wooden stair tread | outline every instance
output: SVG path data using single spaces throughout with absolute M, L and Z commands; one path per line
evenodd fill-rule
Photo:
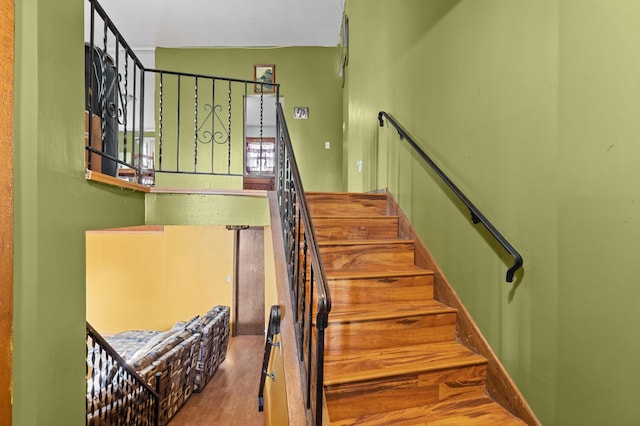
M 379 303 L 365 304 L 342 306 L 338 305 L 333 307 L 329 317 L 329 324 L 349 322 L 371 321 L 384 319 L 401 318 L 423 315 L 428 315 L 451 312 L 455 313 L 457 310 L 447 306 L 433 299 L 429 300 L 413 302 L 409 301 L 400 305 L 396 303 Z
M 351 239 L 343 240 L 337 240 L 326 239 L 318 241 L 318 247 L 331 246 L 338 246 L 361 245 L 373 245 L 396 244 L 414 244 L 414 241 L 410 239 L 371 239 L 355 240 Z
M 401 269 L 396 269 L 364 270 L 325 269 L 326 278 L 329 280 L 351 279 L 382 278 L 404 277 L 420 275 L 427 276 L 432 276 L 435 272 L 415 265 L 412 267 L 404 267 Z
M 334 356 L 327 355 L 325 359 L 325 386 L 337 385 L 342 383 L 366 381 L 379 378 L 466 366 L 484 364 L 486 359 L 457 342 L 447 341 L 448 342 L 432 343 L 365 351 L 353 351 L 348 354 L 342 354 Z
M 317 215 L 313 215 L 311 219 L 320 219 L 347 220 L 351 221 L 366 220 L 398 220 L 400 216 L 394 215 L 383 215 L 385 216 L 377 215 L 365 214 L 357 215 L 359 214 L 349 215 L 334 215 L 321 214 Z
M 357 418 L 339 420 L 330 424 L 343 426 L 352 425 L 360 425 L 364 426 L 371 425 L 392 424 L 397 426 L 422 425 L 436 426 L 453 425 L 502 425 L 506 426 L 525 425 L 527 424 L 514 416 L 488 396 L 458 400 L 450 400 L 431 405 L 373 414 L 361 416 Z
M 313 197 L 314 196 L 334 196 L 339 197 L 360 196 L 364 196 L 374 198 L 378 198 L 386 200 L 387 196 L 386 192 L 335 192 L 313 191 L 305 191 L 305 195 Z

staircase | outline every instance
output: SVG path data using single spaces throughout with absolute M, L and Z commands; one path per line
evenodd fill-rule
M 532 412 L 525 423 L 489 396 L 487 390 L 487 370 L 495 371 L 488 359 L 459 342 L 459 310 L 444 304 L 434 298 L 434 271 L 416 265 L 417 240 L 399 237 L 401 222 L 407 218 L 387 214 L 395 203 L 387 194 L 337 193 L 306 193 L 307 198 L 333 302 L 325 340 L 325 393 L 328 416 L 332 425 L 387 425 L 391 424 L 476 425 L 509 425 L 538 424 Z

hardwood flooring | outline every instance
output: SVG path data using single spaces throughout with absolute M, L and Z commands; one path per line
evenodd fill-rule
M 202 393 L 194 393 L 168 425 L 173 426 L 233 425 L 253 426 L 265 425 L 264 413 L 258 411 L 258 390 L 264 347 L 264 336 L 256 336 L 242 335 L 230 338 L 226 359 L 205 388 Z

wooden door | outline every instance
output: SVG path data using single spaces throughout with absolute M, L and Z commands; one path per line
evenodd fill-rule
M 264 335 L 265 323 L 264 292 L 265 279 L 264 270 L 264 227 L 249 227 L 248 229 L 236 230 L 236 269 L 235 292 L 235 316 L 234 335 Z
M 12 368 L 12 351 L 13 285 L 13 124 L 14 98 L 13 94 L 14 76 L 14 0 L 0 0 L 0 201 L 0 252 L 0 308 L 0 425 L 11 425 L 12 421 L 11 390 Z

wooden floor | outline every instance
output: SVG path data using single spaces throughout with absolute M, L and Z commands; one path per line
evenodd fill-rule
M 206 386 L 202 393 L 194 393 L 187 402 L 170 422 L 170 426 L 234 425 L 252 426 L 257 425 L 263 426 L 265 422 L 264 413 L 258 411 L 258 390 L 264 347 L 264 336 L 237 336 L 230 338 L 227 357 L 211 380 Z

